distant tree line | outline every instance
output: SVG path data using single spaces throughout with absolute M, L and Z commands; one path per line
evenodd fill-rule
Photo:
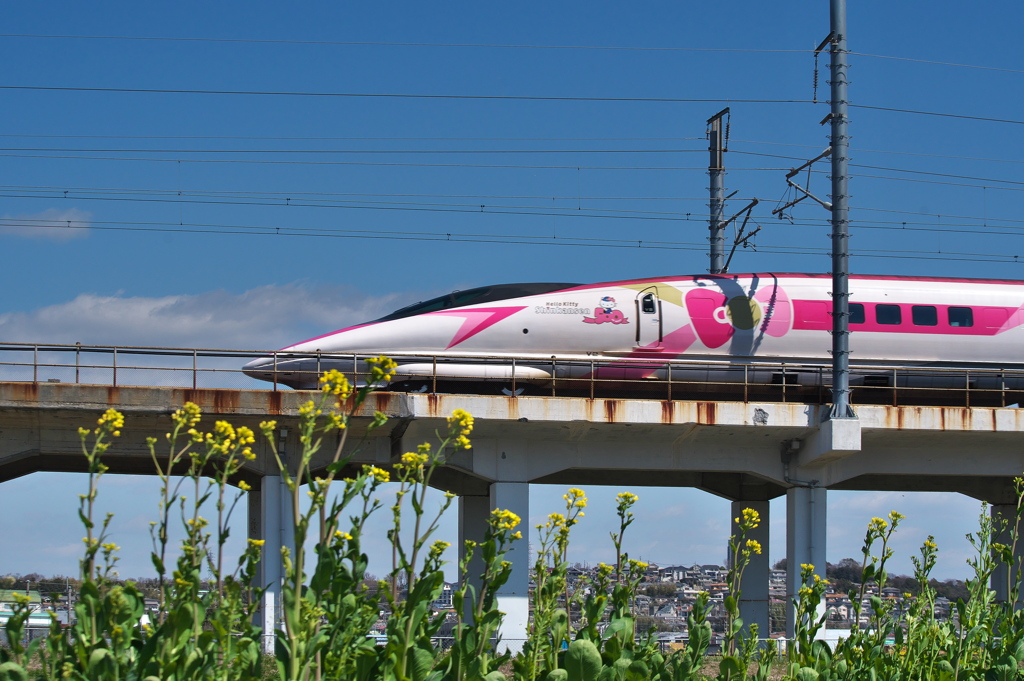
M 833 586 L 836 592 L 847 594 L 852 590 L 859 587 L 862 570 L 861 562 L 852 558 L 845 558 L 836 563 L 826 563 L 826 577 Z M 935 591 L 938 596 L 948 598 L 952 603 L 958 599 L 969 600 L 969 594 L 965 581 L 956 579 L 949 579 L 942 581 L 932 578 L 928 583 Z M 909 593 L 914 596 L 920 595 L 921 587 L 917 580 L 912 577 L 904 575 L 889 575 L 886 582 L 886 586 L 898 589 L 902 593 Z M 781 570 L 786 570 L 787 560 L 783 558 L 772 567 Z

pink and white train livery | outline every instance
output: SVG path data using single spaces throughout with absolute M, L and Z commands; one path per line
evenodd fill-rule
M 555 379 L 586 378 L 663 379 L 667 360 L 700 360 L 724 368 L 771 361 L 828 365 L 831 346 L 831 278 L 825 274 L 763 274 L 675 276 L 593 284 L 502 284 L 457 292 L 403 308 L 382 318 L 288 346 L 274 356 L 251 361 L 243 369 L 248 375 L 298 388 L 315 388 L 316 371 L 334 367 L 351 373 L 354 355 L 391 354 L 400 362 L 394 386 L 414 390 L 425 376 L 497 383 L 543 384 Z M 851 361 L 854 365 L 1024 368 L 1024 281 L 878 276 L 853 276 L 850 282 Z

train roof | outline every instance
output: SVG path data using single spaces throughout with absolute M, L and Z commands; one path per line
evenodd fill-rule
M 747 273 L 671 275 L 662 277 L 651 277 L 577 285 L 574 290 L 584 290 L 612 285 L 629 285 L 647 283 L 692 281 L 697 280 L 730 280 L 757 277 L 769 279 L 781 278 L 800 279 L 831 279 L 832 274 L 820 273 L 755 272 Z M 894 281 L 910 283 L 919 282 L 960 283 L 992 284 L 1024 286 L 1024 280 L 984 279 L 957 277 L 939 277 L 865 274 L 850 274 L 849 279 L 864 281 Z

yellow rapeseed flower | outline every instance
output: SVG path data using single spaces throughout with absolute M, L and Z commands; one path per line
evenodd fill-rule
M 247 492 L 252 490 L 251 485 L 244 480 L 240 480 L 238 484 L 239 489 L 240 489 Z
M 347 398 L 352 393 L 352 387 L 345 375 L 334 369 L 325 372 L 320 378 L 319 381 L 321 389 L 324 393 L 331 394 L 343 399 Z
M 510 510 L 494 509 L 491 514 L 490 522 L 495 529 L 512 531 L 520 522 L 520 517 Z
M 563 498 L 567 503 L 570 508 L 585 508 L 587 504 L 587 499 L 584 490 L 577 488 L 570 488 Z
M 106 410 L 102 416 L 97 420 L 98 426 L 96 433 L 98 435 L 102 432 L 106 432 L 115 437 L 120 436 L 120 430 L 124 425 L 124 418 L 122 414 L 115 409 L 111 408 Z
M 759 512 L 751 508 L 744 508 L 741 513 L 742 519 L 742 524 L 746 525 L 749 529 L 753 529 L 759 526 L 760 522 Z
M 390 474 L 388 471 L 375 466 L 364 466 L 364 470 L 366 474 L 373 477 L 377 483 L 382 483 L 390 481 Z
M 176 410 L 172 415 L 173 422 L 180 427 L 188 428 L 192 428 L 198 424 L 201 419 L 201 411 L 198 405 L 191 402 L 186 402 L 181 409 Z
M 371 383 L 376 383 L 384 381 L 390 381 L 394 376 L 398 365 L 391 359 L 383 355 L 377 357 L 364 360 L 370 367 L 370 375 Z
M 424 466 L 429 460 L 429 455 L 421 452 L 407 452 L 401 456 L 401 463 L 405 466 L 411 468 Z

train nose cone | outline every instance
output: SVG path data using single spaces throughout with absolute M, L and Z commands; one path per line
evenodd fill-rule
M 274 367 L 274 359 L 270 357 L 262 357 L 251 360 L 242 367 L 242 371 L 245 375 L 262 380 L 272 380 L 272 376 Z

